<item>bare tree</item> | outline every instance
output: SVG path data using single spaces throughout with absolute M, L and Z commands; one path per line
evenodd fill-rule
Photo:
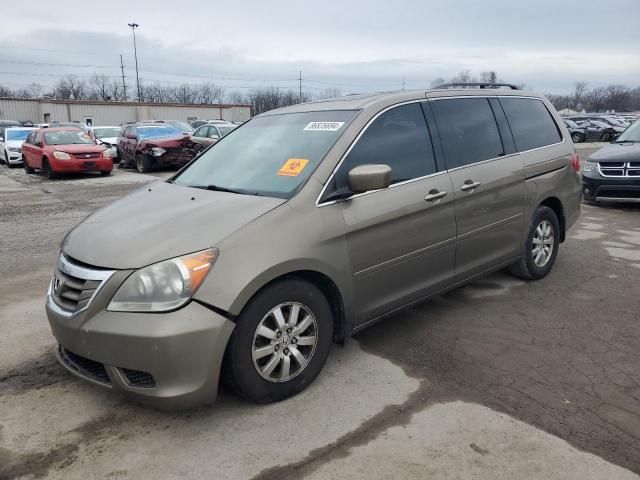
M 111 90 L 111 86 L 110 82 L 109 77 L 102 73 L 98 74 L 94 74 L 90 77 L 89 82 L 90 96 L 96 99 L 104 101 L 112 99 Z
M 607 99 L 607 109 L 612 110 L 619 110 L 624 109 L 627 103 L 628 103 L 630 90 L 626 87 L 622 85 L 614 85 L 616 84 L 606 87 Z
M 87 98 L 87 87 L 85 81 L 72 74 L 69 74 L 59 79 L 53 87 L 50 94 L 55 98 L 60 99 L 69 99 L 82 100 Z
M 199 84 L 196 88 L 197 94 L 197 100 L 199 103 L 210 104 L 217 103 L 221 103 L 224 96 L 224 87 L 218 87 L 212 83 L 208 82 L 203 84 Z
M 225 96 L 225 101 L 231 104 L 247 104 L 252 102 L 247 98 L 238 90 L 234 90 L 229 93 Z
M 39 98 L 42 96 L 43 88 L 40 84 L 36 82 L 32 82 L 27 88 L 29 92 L 30 96 L 30 98 Z
M 582 102 L 585 94 L 587 90 L 587 82 L 582 81 L 578 81 L 574 83 L 574 88 L 570 96 L 571 98 L 571 107 L 577 110 L 583 107 Z
M 316 97 L 318 99 L 328 99 L 340 97 L 342 96 L 342 93 L 340 89 L 336 88 L 327 88 L 320 92 Z
M 461 71 L 455 76 L 451 79 L 451 83 L 477 83 L 477 78 L 473 77 L 470 70 L 466 69 Z
M 445 79 L 442 77 L 437 77 L 431 81 L 430 85 L 432 88 L 446 83 Z
M 494 71 L 483 71 L 485 72 L 481 72 L 480 79 L 481 77 L 481 82 L 486 83 L 494 84 L 497 83 L 501 83 L 501 82 L 498 78 L 497 73 Z
M 603 87 L 599 87 L 587 92 L 584 99 L 585 107 L 588 110 L 592 112 L 598 112 L 602 111 L 606 109 L 607 94 L 607 90 Z

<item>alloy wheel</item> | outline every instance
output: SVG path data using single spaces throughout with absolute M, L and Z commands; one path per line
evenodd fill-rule
M 532 257 L 534 262 L 537 267 L 542 268 L 548 263 L 552 256 L 554 248 L 554 231 L 553 226 L 550 221 L 545 219 L 539 223 L 534 232 L 532 244 Z
M 261 377 L 271 382 L 286 382 L 301 373 L 307 366 L 316 349 L 318 339 L 317 335 L 318 331 L 316 318 L 308 307 L 300 303 L 294 302 L 287 302 L 279 305 L 270 310 L 262 319 L 258 325 L 254 335 L 251 352 L 254 366 Z

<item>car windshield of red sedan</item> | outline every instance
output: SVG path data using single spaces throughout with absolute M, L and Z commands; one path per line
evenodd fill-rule
M 72 130 L 68 131 L 58 131 L 46 132 L 44 135 L 46 145 L 61 145 L 84 144 L 94 144 L 93 140 L 89 136 L 88 134 L 80 130 Z
M 167 125 L 157 126 L 137 126 L 137 132 L 140 139 L 147 139 L 154 138 L 167 137 L 182 136 L 182 131 L 176 127 Z

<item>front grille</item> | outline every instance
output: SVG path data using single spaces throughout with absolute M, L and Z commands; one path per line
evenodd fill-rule
M 61 308 L 74 313 L 86 307 L 100 285 L 102 281 L 96 280 L 87 280 L 63 273 L 57 268 L 54 275 L 54 287 L 53 296 L 54 300 Z M 56 282 L 58 286 L 56 289 Z
M 103 364 L 77 355 L 61 346 L 59 346 L 58 349 L 60 357 L 65 364 L 79 374 L 87 378 L 107 385 L 111 385 L 111 381 Z
M 601 176 L 606 177 L 640 177 L 640 162 L 600 162 L 598 165 L 598 169 Z
M 63 315 L 71 316 L 85 309 L 89 304 L 101 286 L 113 273 L 113 271 L 92 268 L 70 260 L 61 254 L 52 280 L 50 290 L 50 297 Z
M 85 160 L 96 159 L 100 157 L 101 156 L 101 152 L 92 152 L 88 153 L 78 153 L 72 154 L 72 158 L 79 160 Z
M 146 372 L 122 368 L 118 370 L 120 370 L 126 379 L 128 384 L 131 386 L 142 388 L 154 388 L 156 385 L 155 381 L 152 375 Z

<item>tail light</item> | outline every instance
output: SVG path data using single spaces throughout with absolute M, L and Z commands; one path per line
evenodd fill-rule
M 576 153 L 575 152 L 572 156 L 572 158 L 571 162 L 574 169 L 578 174 L 580 170 L 580 158 L 578 154 Z

